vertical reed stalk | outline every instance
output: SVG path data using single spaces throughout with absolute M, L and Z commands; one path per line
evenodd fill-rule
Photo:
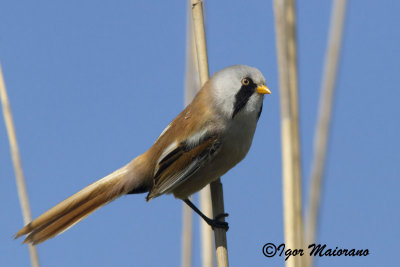
M 276 28 L 277 49 L 281 108 L 281 122 L 282 148 L 283 180 L 284 224 L 285 242 L 287 247 L 293 249 L 304 247 L 304 236 L 302 215 L 301 178 L 301 160 L 299 131 L 298 98 L 297 67 L 295 17 L 295 4 L 294 0 L 274 0 L 274 8 Z M 286 266 L 305 266 L 305 261 L 304 257 L 291 257 L 286 262 Z
M 209 79 L 209 74 L 206 43 L 205 35 L 203 11 L 203 4 L 202 0 L 191 0 L 193 21 L 193 25 L 197 54 L 200 78 L 200 81 L 202 85 Z M 214 232 L 216 251 L 217 263 L 219 267 L 223 267 L 228 266 L 228 256 L 227 247 L 226 232 L 224 229 L 216 228 Z M 213 215 L 221 214 L 224 213 L 223 190 L 221 181 L 219 179 L 210 184 Z
M 212 230 L 208 224 L 204 222 L 204 220 L 200 219 L 201 241 L 202 267 L 214 267 L 214 243 L 213 234 Z M 195 32 L 193 20 L 192 8 L 192 4 L 190 3 L 190 16 L 191 20 L 190 22 L 190 26 L 192 41 L 193 62 L 195 65 L 194 73 L 196 71 L 197 85 L 196 91 L 200 89 L 203 83 L 200 79 L 200 73 L 198 59 L 198 55 L 196 47 L 196 41 Z M 213 216 L 212 212 L 212 208 L 210 186 L 207 186 L 199 192 L 199 200 L 201 209 L 204 214 L 209 217 Z M 208 80 L 208 65 L 207 58 L 206 56 L 207 68 L 207 76 L 206 80 Z
M 5 123 L 10 145 L 10 150 L 12 158 L 15 173 L 19 199 L 22 211 L 24 222 L 24 224 L 28 224 L 31 220 L 31 215 L 28 198 L 22 167 L 19 151 L 15 130 L 10 106 L 4 81 L 2 69 L 0 63 L 0 93 L 3 112 Z M 39 261 L 37 251 L 35 246 L 29 244 L 29 250 L 32 267 L 39 267 Z
M 185 91 L 185 106 L 189 104 L 192 100 L 200 88 L 200 83 L 198 75 L 196 49 L 194 41 L 194 35 L 192 26 L 191 5 L 187 5 L 187 27 L 186 50 L 186 58 Z M 183 214 L 182 243 L 182 250 L 181 267 L 190 267 L 192 262 L 192 253 L 193 231 L 193 221 L 192 210 L 187 204 L 183 203 L 182 210 Z M 211 247 L 211 262 L 213 259 L 213 252 Z M 212 243 L 212 238 L 210 242 Z
M 214 244 L 213 233 L 211 227 L 200 218 L 201 237 L 202 255 L 202 267 L 214 267 Z M 199 192 L 199 196 L 200 206 L 203 213 L 210 218 L 213 217 L 213 209 L 212 205 L 211 198 L 210 186 L 207 186 Z
M 346 4 L 347 0 L 335 0 L 332 9 L 329 36 L 325 57 L 325 62 L 321 89 L 321 93 L 319 105 L 319 114 L 315 133 L 314 144 L 314 152 L 312 164 L 310 183 L 310 191 L 308 204 L 307 223 L 307 242 L 310 244 L 315 242 L 316 238 L 319 208 L 320 204 L 321 188 L 325 164 L 329 134 L 335 84 L 337 72 L 345 16 Z M 313 266 L 313 261 L 311 258 L 308 266 Z
M 193 241 L 192 234 L 193 225 L 192 220 L 192 212 L 190 207 L 189 207 L 184 203 L 183 204 L 182 209 L 183 221 L 182 234 L 181 261 L 181 266 L 184 267 L 189 267 L 191 266 L 192 256 L 192 239 Z

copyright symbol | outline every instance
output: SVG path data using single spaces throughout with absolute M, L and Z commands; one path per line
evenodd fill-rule
M 268 243 L 264 245 L 262 250 L 264 255 L 267 257 L 271 257 L 275 256 L 275 255 L 277 251 L 276 246 L 272 243 Z

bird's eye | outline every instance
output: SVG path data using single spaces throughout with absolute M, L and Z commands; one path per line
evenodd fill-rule
M 245 79 L 242 79 L 241 83 L 242 81 L 242 85 L 246 86 L 250 84 L 250 82 L 248 78 L 243 78 Z

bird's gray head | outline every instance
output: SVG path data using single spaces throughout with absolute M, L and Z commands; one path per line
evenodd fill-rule
M 265 79 L 261 72 L 256 68 L 244 65 L 235 65 L 223 69 L 215 73 L 211 78 L 212 85 L 215 104 L 217 109 L 226 117 L 230 119 L 235 119 L 236 117 L 251 116 L 259 117 L 262 107 L 263 95 L 271 93 L 265 84 Z

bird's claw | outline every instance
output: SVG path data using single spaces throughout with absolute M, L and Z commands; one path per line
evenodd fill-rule
M 209 221 L 208 223 L 212 228 L 214 231 L 214 228 L 221 228 L 226 230 L 224 231 L 228 231 L 229 227 L 228 223 L 224 221 L 220 221 L 221 218 L 224 218 L 229 216 L 229 214 L 225 213 L 221 213 L 223 214 L 216 215 L 214 219 Z

